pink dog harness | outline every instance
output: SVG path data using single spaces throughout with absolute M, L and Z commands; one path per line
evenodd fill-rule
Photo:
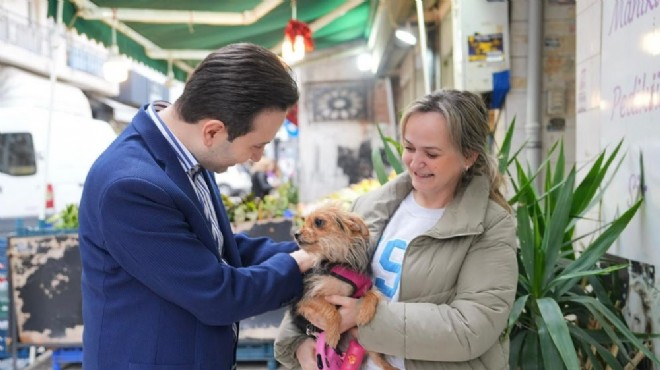
M 335 265 L 330 269 L 330 274 L 341 280 L 346 282 L 353 287 L 353 294 L 350 296 L 353 298 L 359 298 L 363 296 L 372 286 L 372 282 L 370 278 L 365 274 L 359 273 L 341 265 Z
M 355 339 L 351 339 L 348 347 L 345 353 L 341 353 L 325 344 L 325 333 L 321 331 L 316 343 L 316 352 L 317 368 L 320 370 L 359 370 L 363 361 L 366 351 Z
M 364 348 L 356 341 L 353 338 L 349 343 L 347 351 L 343 354 L 337 350 L 330 347 L 325 343 L 325 333 L 321 332 L 318 337 L 316 343 L 317 368 L 320 370 L 357 370 L 360 368 L 365 352 Z M 353 287 L 353 291 L 352 298 L 360 298 L 372 287 L 372 280 L 365 274 L 359 273 L 346 267 L 337 264 L 330 269 L 330 274 L 335 277 L 349 284 Z

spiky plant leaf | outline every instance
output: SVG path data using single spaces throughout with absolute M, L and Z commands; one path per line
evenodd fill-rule
M 509 128 L 506 133 L 502 144 L 499 149 L 498 158 L 498 165 L 500 173 L 506 173 L 508 167 L 510 163 L 510 153 L 513 134 L 515 126 L 516 119 L 514 118 L 511 122 Z
M 547 282 L 551 280 L 551 276 L 554 272 L 554 267 L 557 262 L 565 234 L 564 234 L 569 218 L 569 214 L 571 207 L 573 195 L 573 189 L 575 177 L 575 169 L 570 171 L 568 178 L 563 185 L 558 196 L 554 211 L 550 216 L 550 221 L 548 227 L 545 231 L 541 247 L 546 256 L 545 261 L 543 281 Z
M 588 207 L 595 194 L 601 185 L 606 174 L 612 162 L 618 154 L 623 142 L 621 140 L 614 150 L 605 161 L 605 152 L 602 152 L 588 173 L 575 190 L 576 203 L 575 201 L 571 214 L 578 215 L 582 214 Z
M 569 369 L 578 369 L 579 365 L 577 356 L 571 339 L 569 333 L 566 322 L 559 306 L 553 298 L 546 297 L 537 300 L 537 304 L 543 321 L 552 340 L 563 361 L 564 365 Z
M 602 344 L 595 340 L 593 335 L 581 328 L 573 325 L 569 325 L 569 331 L 576 341 L 580 343 L 584 350 L 588 354 L 594 369 L 603 369 L 597 357 L 593 353 L 594 349 L 612 370 L 616 370 L 620 369 L 623 370 L 623 368 L 619 362 L 612 354 L 609 349 L 605 348 Z
M 530 370 L 543 370 L 544 366 L 540 360 L 540 351 L 538 335 L 536 332 L 528 332 L 526 340 L 522 343 L 522 350 L 520 360 L 520 364 L 521 369 Z
M 578 259 L 572 262 L 564 269 L 563 273 L 568 274 L 586 270 L 595 264 L 607 251 L 614 241 L 618 238 L 630 221 L 634 216 L 641 205 L 643 200 L 638 200 L 634 205 L 618 218 L 604 231 L 583 251 Z M 559 294 L 566 292 L 574 285 L 578 278 L 573 278 L 564 281 L 558 285 Z
M 378 181 L 381 185 L 385 184 L 388 180 L 388 176 L 385 170 L 385 166 L 383 162 L 381 157 L 380 148 L 374 147 L 372 150 L 371 156 L 373 167 L 376 173 Z
M 653 352 L 649 350 L 639 338 L 633 334 L 631 330 L 627 326 L 619 317 L 597 300 L 592 297 L 584 296 L 575 296 L 571 294 L 570 299 L 575 302 L 579 302 L 589 309 L 600 322 L 604 329 L 611 326 L 628 341 L 630 342 L 648 358 L 656 364 L 660 364 L 660 360 L 655 356 Z M 620 348 L 625 348 L 617 335 L 611 335 L 610 338 L 615 341 Z
M 527 302 L 529 295 L 523 295 L 525 296 L 518 297 L 514 303 L 511 313 L 508 320 L 507 327 L 506 336 L 510 335 L 512 327 L 518 320 Z
M 393 141 L 387 138 L 383 133 L 379 125 L 376 125 L 379 135 L 383 143 L 383 145 L 386 155 L 388 161 L 396 173 L 399 174 L 404 171 L 403 166 L 401 162 L 400 155 L 394 153 L 391 148 L 389 142 Z

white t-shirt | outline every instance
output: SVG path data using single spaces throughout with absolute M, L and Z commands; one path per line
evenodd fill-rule
M 374 278 L 374 285 L 389 302 L 396 302 L 399 298 L 400 274 L 406 248 L 411 240 L 429 230 L 437 223 L 444 213 L 444 209 L 430 209 L 419 206 L 411 193 L 409 193 L 394 214 L 383 232 L 372 260 L 372 267 Z M 400 369 L 405 370 L 404 358 L 386 355 L 386 359 L 389 363 Z M 379 370 L 378 366 L 369 359 L 362 366 L 362 370 Z

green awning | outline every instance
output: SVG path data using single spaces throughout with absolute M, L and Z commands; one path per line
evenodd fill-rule
M 283 2 L 252 24 L 239 26 L 184 23 L 174 23 L 164 24 L 123 21 L 121 22 L 162 49 L 167 50 L 214 50 L 230 43 L 243 42 L 251 42 L 271 49 L 283 40 L 285 27 L 292 15 L 290 0 Z M 378 0 L 365 0 L 313 33 L 315 50 L 320 50 L 359 40 L 367 40 Z M 242 12 L 254 9 L 262 0 L 221 1 L 214 0 L 176 1 L 158 0 L 89 0 L 99 8 L 120 8 L 166 10 L 179 10 L 184 14 L 191 11 L 218 12 Z M 68 27 L 74 27 L 78 32 L 98 41 L 107 46 L 111 45 L 111 27 L 100 20 L 87 20 L 77 14 L 78 9 L 71 0 L 64 0 L 63 21 Z M 346 3 L 346 0 L 297 0 L 297 19 L 309 24 L 331 13 Z M 142 45 L 117 31 L 117 42 L 120 52 L 162 73 L 167 74 L 167 60 L 151 59 Z M 48 15 L 54 18 L 57 8 L 57 0 L 49 0 Z M 176 79 L 184 81 L 188 74 L 175 66 L 174 71 Z M 184 60 L 193 67 L 200 61 L 196 60 Z

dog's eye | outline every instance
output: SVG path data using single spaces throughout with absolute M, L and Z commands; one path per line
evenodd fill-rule
M 319 228 L 323 227 L 325 223 L 325 220 L 321 218 L 315 218 L 314 223 L 315 226 Z

